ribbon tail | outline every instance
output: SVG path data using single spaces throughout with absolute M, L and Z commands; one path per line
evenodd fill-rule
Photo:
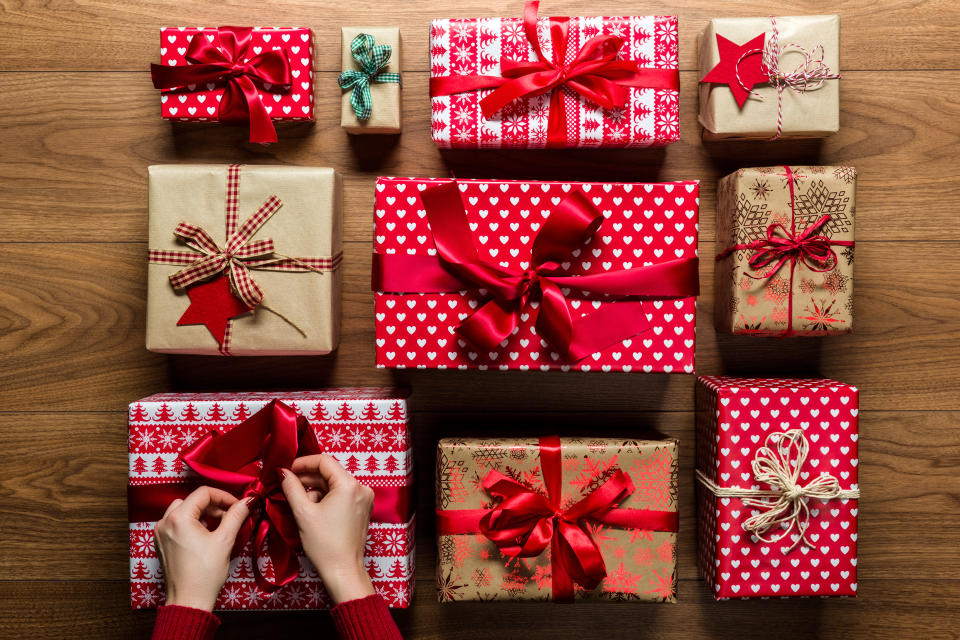
M 518 318 L 522 304 L 518 301 L 502 301 L 498 299 L 493 299 L 488 302 L 476 312 L 461 323 L 458 329 L 459 333 L 470 343 L 484 350 L 492 351 L 513 332 L 518 323 Z
M 251 79 L 245 76 L 240 76 L 231 80 L 227 85 L 220 103 L 218 116 L 221 121 L 227 124 L 248 125 L 250 133 L 249 138 L 250 142 L 264 144 L 277 142 L 277 135 L 271 118 L 262 102 L 260 95 Z

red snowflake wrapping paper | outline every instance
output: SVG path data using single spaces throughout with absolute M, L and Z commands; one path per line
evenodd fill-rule
M 571 253 L 571 260 L 562 264 L 562 272 L 571 275 L 597 274 L 697 256 L 699 183 L 695 181 L 656 184 L 456 180 L 480 258 L 511 268 L 528 269 L 534 237 L 555 206 L 573 191 L 580 190 L 604 216 L 603 224 L 583 248 Z M 644 302 L 644 312 L 651 327 L 645 331 L 576 362 L 567 362 L 536 333 L 536 302 L 521 316 L 518 330 L 494 351 L 479 351 L 457 334 L 457 326 L 486 300 L 479 289 L 466 287 L 458 293 L 398 294 L 379 291 L 375 293 L 376 361 L 378 367 L 405 368 L 592 371 L 693 373 L 694 364 L 696 297 Z M 420 193 L 429 187 L 451 182 L 447 179 L 379 178 L 376 185 L 374 251 L 381 254 L 436 255 L 436 248 Z M 570 300 L 573 312 L 597 309 L 616 302 Z
M 678 510 L 677 481 L 677 440 L 652 441 L 605 438 L 560 438 L 562 478 L 560 508 L 566 509 L 602 485 L 618 468 L 629 476 L 636 490 L 618 505 L 624 508 L 668 512 L 674 516 L 674 531 L 616 527 L 588 521 L 582 525 L 597 544 L 607 575 L 596 589 L 589 591 L 575 584 L 575 600 L 676 602 L 676 514 Z M 552 591 L 552 554 L 549 547 L 537 557 L 513 558 L 505 555 L 481 533 L 438 535 L 438 599 L 442 602 L 460 601 L 549 600 L 555 595 Z M 545 496 L 541 444 L 537 438 L 441 439 L 437 447 L 436 509 L 455 514 L 461 510 L 489 509 L 495 502 L 482 486 L 483 480 L 492 469 Z
M 697 380 L 697 471 L 718 487 L 766 490 L 771 486 L 755 481 L 751 464 L 771 433 L 801 429 L 810 446 L 808 458 L 800 467 L 799 484 L 806 484 L 825 471 L 836 478 L 841 490 L 858 490 L 858 388 L 831 380 L 760 379 L 704 376 Z M 788 532 L 772 529 L 763 536 L 774 541 L 768 544 L 742 527 L 745 520 L 760 513 L 737 497 L 718 497 L 698 481 L 698 566 L 716 599 L 737 598 L 817 596 L 857 596 L 858 499 L 805 499 L 809 509 L 808 544 L 798 540 L 795 527 Z
M 307 418 L 316 435 L 321 448 L 343 464 L 362 484 L 376 488 L 395 488 L 412 495 L 412 453 L 404 392 L 375 388 L 359 389 L 346 388 L 319 391 L 218 393 L 162 393 L 131 403 L 129 410 L 129 487 L 182 483 L 193 474 L 180 455 L 210 430 L 228 432 L 276 398 Z M 317 573 L 302 551 L 298 552 L 300 568 L 297 578 L 268 596 L 259 590 L 253 574 L 250 543 L 230 562 L 229 575 L 215 605 L 216 609 L 323 609 L 332 606 Z M 376 591 L 394 608 L 406 608 L 410 604 L 414 582 L 414 515 L 406 523 L 371 522 L 368 534 L 365 562 Z M 133 521 L 129 522 L 131 599 L 132 609 L 153 608 L 163 603 L 165 596 L 163 576 L 154 546 L 154 521 Z M 272 570 L 261 553 L 261 570 L 268 573 Z
M 566 88 L 553 89 L 562 92 L 561 102 L 565 117 L 565 140 L 552 146 L 575 147 L 657 147 L 667 145 L 679 139 L 679 106 L 677 90 L 630 87 L 626 107 L 606 109 Z M 517 100 L 487 119 L 481 111 L 480 101 L 493 91 L 489 89 L 448 95 L 431 96 L 432 137 L 440 148 L 543 148 L 548 146 L 548 120 L 550 116 L 551 92 Z M 431 78 L 478 75 L 502 76 L 502 61 L 537 61 L 537 56 L 524 31 L 523 18 L 436 19 L 431 24 L 430 51 Z M 617 58 L 636 61 L 640 67 L 668 70 L 678 70 L 677 18 L 673 16 L 622 16 L 618 17 L 573 17 L 569 19 L 566 63 L 570 64 L 586 42 L 598 35 L 617 36 L 625 41 Z M 550 32 L 550 18 L 542 17 L 537 20 L 539 39 L 545 56 L 553 58 Z
M 264 27 L 254 27 L 252 36 L 250 56 L 255 56 L 265 50 L 285 51 L 287 55 L 293 82 L 289 91 L 280 91 L 266 85 L 257 86 L 258 93 L 270 118 L 275 121 L 314 121 L 314 96 L 313 73 L 314 47 L 312 30 L 308 28 Z M 188 91 L 173 89 L 163 91 L 161 95 L 161 114 L 164 119 L 183 121 L 217 121 L 218 105 L 224 93 L 224 83 L 210 84 L 202 86 L 188 87 Z M 168 66 L 185 66 L 191 64 L 186 58 L 188 44 L 196 35 L 206 32 L 212 36 L 216 29 L 206 28 L 179 27 L 161 29 L 160 64 Z

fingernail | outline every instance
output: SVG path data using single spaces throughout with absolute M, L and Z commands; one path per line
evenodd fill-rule
M 282 479 L 286 479 L 287 475 L 287 471 L 283 469 L 282 468 L 279 472 Z
M 256 502 L 256 498 L 255 496 L 251 496 L 244 499 L 244 503 L 249 507 L 254 506 L 252 505 Z

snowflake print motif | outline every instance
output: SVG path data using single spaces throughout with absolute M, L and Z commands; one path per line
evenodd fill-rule
M 318 585 L 312 584 L 309 590 L 308 601 L 308 607 L 314 609 L 323 607 L 326 605 L 325 598 L 325 594 L 322 588 Z
M 522 23 L 519 21 L 512 21 L 503 25 L 501 36 L 503 40 L 515 47 L 526 43 L 526 37 Z
M 496 442 L 481 442 L 470 452 L 477 466 L 483 468 L 496 468 L 505 460 L 508 454 L 507 449 Z
M 512 140 L 522 139 L 524 133 L 525 121 L 521 115 L 513 114 L 502 117 L 501 124 L 504 138 Z
M 833 174 L 837 179 L 847 184 L 854 184 L 857 178 L 857 172 L 855 168 L 851 167 L 842 166 L 834 169 Z
M 281 592 L 283 601 L 289 608 L 298 609 L 303 607 L 307 599 L 307 594 L 301 585 L 292 582 L 288 587 Z
M 328 428 L 324 435 L 324 440 L 328 442 L 329 449 L 342 449 L 346 443 L 346 436 L 342 429 L 338 428 Z
M 785 325 L 787 321 L 788 317 L 788 311 L 786 307 L 778 307 L 772 311 L 769 317 L 773 322 L 777 324 L 781 324 Z
M 352 448 L 359 449 L 364 446 L 365 436 L 365 432 L 362 425 L 358 425 L 349 431 L 349 441 Z
M 641 546 L 634 555 L 634 561 L 639 566 L 646 566 L 652 564 L 654 557 L 654 553 L 652 549 L 646 546 Z
M 748 244 L 753 241 L 765 238 L 767 230 L 769 213 L 766 204 L 755 204 L 747 198 L 745 194 L 739 193 L 734 213 L 736 236 L 736 244 Z
M 843 190 L 832 191 L 828 188 L 823 180 L 813 180 L 806 191 L 795 196 L 795 207 L 796 225 L 798 229 L 804 229 L 808 226 L 813 224 L 825 215 L 829 215 L 829 221 L 821 228 L 822 234 L 830 237 L 848 232 L 852 225 L 852 220 L 846 215 L 850 199 Z
M 626 108 L 622 107 L 613 107 L 612 109 L 604 110 L 604 119 L 612 123 L 619 124 L 623 123 L 626 118 Z
M 546 565 L 538 565 L 535 570 L 532 579 L 537 586 L 538 589 L 542 591 L 548 589 L 552 584 L 552 570 L 550 566 Z
M 788 298 L 791 295 L 790 282 L 778 275 L 775 275 L 768 280 L 764 289 L 763 298 L 772 302 L 776 305 L 782 305 Z
M 657 547 L 656 552 L 658 561 L 662 563 L 667 563 L 671 561 L 674 555 L 674 546 L 669 540 L 665 540 L 662 544 Z
M 252 608 L 259 607 L 262 602 L 267 598 L 257 589 L 255 585 L 249 585 L 245 595 L 246 606 Z
M 675 33 L 676 26 L 674 21 L 670 19 L 657 19 L 654 30 L 655 42 L 655 52 L 657 59 L 658 67 L 664 68 L 676 68 L 678 51 L 678 42 Z
M 130 547 L 132 552 L 135 557 L 153 557 L 155 554 L 154 539 L 153 532 L 148 529 L 135 529 L 130 531 Z
M 766 200 L 768 195 L 772 192 L 768 179 L 756 178 L 750 188 L 755 198 L 762 200 Z
M 199 431 L 196 431 L 188 427 L 182 431 L 181 436 L 181 440 L 184 448 L 188 448 L 198 441 L 200 437 Z
M 676 576 L 672 573 L 668 574 L 665 568 L 662 574 L 654 570 L 650 579 L 649 583 L 653 588 L 646 591 L 646 593 L 655 595 L 662 600 L 668 600 L 672 598 L 676 592 Z
M 603 26 L 606 34 L 622 38 L 626 38 L 628 35 L 627 31 L 628 25 L 627 21 L 621 20 L 611 20 L 605 22 Z
M 387 443 L 388 435 L 385 430 L 379 428 L 375 428 L 369 433 L 371 447 L 376 448 L 381 448 Z
M 846 321 L 836 317 L 837 313 L 834 308 L 836 305 L 836 300 L 832 300 L 828 302 L 825 299 L 818 301 L 811 297 L 809 304 L 803 310 L 810 315 L 797 317 L 806 322 L 805 328 L 812 332 L 828 332 L 834 328 L 838 323 L 845 323 Z
M 527 585 L 531 579 L 520 572 L 519 566 L 512 571 L 504 575 L 502 579 L 501 587 L 510 597 L 515 599 L 525 591 Z
M 224 587 L 219 596 L 219 601 L 222 608 L 240 608 L 242 601 L 242 589 L 236 585 L 228 585 Z
M 848 266 L 854 263 L 854 246 L 847 246 L 841 251 L 841 255 L 846 262 Z
M 453 565 L 456 549 L 453 536 L 441 536 L 441 540 L 439 550 L 438 552 L 440 565 Z
M 441 602 L 452 602 L 458 600 L 461 595 L 459 591 L 469 585 L 465 584 L 457 584 L 458 576 L 455 576 L 451 568 L 444 577 L 443 575 L 438 577 L 438 597 Z
M 451 35 L 451 41 L 463 44 L 473 39 L 474 35 L 474 31 L 471 24 L 461 23 L 453 25 L 453 32 Z
M 389 594 L 389 600 L 397 607 L 404 607 L 409 601 L 409 594 L 407 588 L 403 585 L 395 585 L 390 588 Z
M 741 329 L 738 330 L 738 334 L 745 335 L 761 335 L 766 333 L 763 327 L 766 316 L 758 320 L 755 316 L 750 316 L 749 318 L 741 314 L 740 317 L 740 321 Z
M 405 449 L 407 444 L 407 433 L 405 428 L 401 426 L 393 430 L 392 435 L 395 446 L 399 449 Z
M 174 429 L 162 429 L 158 435 L 159 445 L 162 449 L 169 450 L 174 450 L 177 446 L 178 435 Z
M 633 501 L 643 503 L 643 508 L 657 510 L 664 510 L 674 506 L 674 498 L 672 488 L 672 469 L 674 456 L 665 448 L 658 447 L 648 455 L 634 461 L 630 468 L 630 476 L 637 490 L 633 495 Z
M 474 110 L 467 105 L 462 105 L 456 107 L 453 111 L 453 118 L 457 127 L 468 127 L 472 125 L 474 118 Z
M 484 567 L 476 568 L 472 575 L 472 581 L 476 587 L 481 588 L 488 586 L 492 583 L 492 577 L 488 568 Z
M 639 588 L 637 582 L 642 578 L 642 574 L 638 573 L 633 573 L 627 570 L 625 563 L 621 562 L 615 570 L 608 573 L 601 586 L 603 591 L 609 593 L 625 593 L 632 594 L 637 592 Z
M 814 174 L 822 174 L 826 172 L 826 167 L 820 166 L 809 166 L 805 168 L 809 173 Z
M 382 545 L 388 555 L 400 555 L 406 553 L 406 539 L 402 531 L 396 530 L 387 530 L 383 536 Z
M 812 294 L 816 289 L 816 285 L 813 279 L 806 278 L 802 278 L 799 285 L 799 289 L 802 293 L 807 294 Z
M 611 127 L 606 133 L 606 137 L 612 142 L 619 143 L 624 141 L 628 138 L 628 134 L 626 129 L 622 127 Z
M 369 529 L 365 544 L 366 555 L 371 556 L 379 555 L 380 549 L 385 537 L 385 531 L 379 528 Z
M 824 277 L 823 287 L 835 296 L 841 293 L 847 291 L 847 286 L 849 282 L 850 278 L 834 269 Z
M 133 597 L 141 608 L 152 608 L 158 606 L 161 600 L 162 595 L 156 584 L 144 583 L 135 585 L 133 592 Z
M 441 508 L 446 509 L 451 504 L 465 502 L 470 492 L 465 485 L 466 474 L 463 460 L 451 460 L 444 451 L 439 453 L 437 461 L 437 485 Z
M 845 301 L 844 308 L 847 313 L 852 319 L 854 315 L 853 298 L 852 296 L 848 296 Z
M 157 433 L 147 428 L 137 431 L 137 439 L 139 443 L 139 448 L 147 450 L 154 448 L 154 440 L 157 436 Z
M 776 171 L 775 175 L 777 175 L 781 180 L 783 187 L 787 188 L 791 179 L 795 187 L 798 188 L 803 180 L 807 179 L 809 176 L 805 174 L 798 168 L 793 168 L 789 175 L 786 171 Z M 776 170 L 770 170 L 771 174 Z

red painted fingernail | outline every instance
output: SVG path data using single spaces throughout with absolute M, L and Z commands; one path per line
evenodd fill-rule
M 244 501 L 247 506 L 250 507 L 256 502 L 256 497 L 254 496 L 249 496 L 251 497 L 247 497 Z

